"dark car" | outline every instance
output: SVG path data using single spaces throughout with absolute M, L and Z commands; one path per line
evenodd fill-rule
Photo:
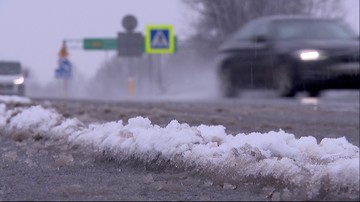
M 330 89 L 360 89 L 359 68 L 359 37 L 342 22 L 334 19 L 326 19 L 302 16 L 270 16 L 256 19 L 248 23 L 222 44 L 219 55 L 218 62 L 218 72 L 221 89 L 225 97 L 237 97 L 240 88 L 249 89 L 263 88 L 270 89 L 276 89 L 279 95 L 286 97 L 294 97 L 298 91 L 306 91 L 312 96 L 319 96 L 321 90 Z

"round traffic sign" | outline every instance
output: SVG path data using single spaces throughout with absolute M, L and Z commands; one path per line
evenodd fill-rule
M 136 27 L 138 22 L 137 21 L 136 17 L 132 15 L 127 15 L 123 18 L 122 23 L 123 27 L 128 31 L 130 32 L 134 30 Z

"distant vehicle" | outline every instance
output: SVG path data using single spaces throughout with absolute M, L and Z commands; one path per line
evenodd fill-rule
M 0 94 L 15 95 L 24 96 L 25 94 L 25 74 L 20 63 L 19 62 L 7 61 L 0 61 Z
M 280 96 L 287 97 L 294 97 L 298 91 L 304 91 L 308 92 L 310 96 L 319 96 L 321 90 L 330 89 L 360 89 L 359 64 L 359 37 L 343 23 L 339 20 L 318 18 L 301 16 L 288 16 L 273 16 L 258 18 L 248 23 L 222 44 L 219 51 L 218 63 L 218 72 L 221 90 L 226 97 L 237 97 L 240 88 L 251 89 L 261 88 L 272 89 L 276 89 Z

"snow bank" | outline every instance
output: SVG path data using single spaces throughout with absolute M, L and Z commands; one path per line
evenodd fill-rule
M 10 96 L 4 95 L 0 95 L 0 103 L 16 103 L 27 104 L 31 103 L 31 100 L 30 99 L 26 97 L 16 96 L 14 95 Z
M 325 193 L 329 196 L 338 196 L 342 194 L 359 198 L 359 148 L 349 143 L 345 137 L 335 139 L 325 138 L 318 144 L 315 138 L 310 136 L 297 139 L 294 135 L 281 131 L 271 131 L 267 133 L 257 133 L 230 135 L 225 133 L 225 126 L 209 126 L 205 125 L 193 126 L 173 120 L 165 128 L 152 124 L 148 118 L 138 117 L 129 119 L 127 125 L 120 121 L 97 124 L 85 125 L 76 119 L 66 119 L 55 111 L 38 106 L 34 106 L 27 108 L 19 108 L 12 110 L 6 110 L 6 106 L 0 104 L 0 126 L 7 131 L 31 131 L 30 135 L 41 134 L 50 138 L 66 138 L 69 143 L 76 144 L 93 149 L 100 152 L 105 152 L 120 160 L 127 160 L 133 158 L 139 159 L 145 162 L 151 162 L 163 160 L 175 166 L 181 165 L 187 168 L 193 168 L 217 175 L 222 176 L 224 182 L 231 182 L 239 185 L 248 179 L 262 183 L 268 182 L 261 179 L 271 179 L 270 184 L 277 184 L 282 188 L 297 190 L 308 199 L 313 199 Z

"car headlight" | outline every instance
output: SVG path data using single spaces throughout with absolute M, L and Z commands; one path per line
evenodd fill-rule
M 22 76 L 14 80 L 14 84 L 17 85 L 23 84 L 24 82 L 24 76 L 23 78 Z
M 318 50 L 297 50 L 296 53 L 297 57 L 304 61 L 308 61 L 321 60 L 326 58 L 326 54 L 322 51 Z

